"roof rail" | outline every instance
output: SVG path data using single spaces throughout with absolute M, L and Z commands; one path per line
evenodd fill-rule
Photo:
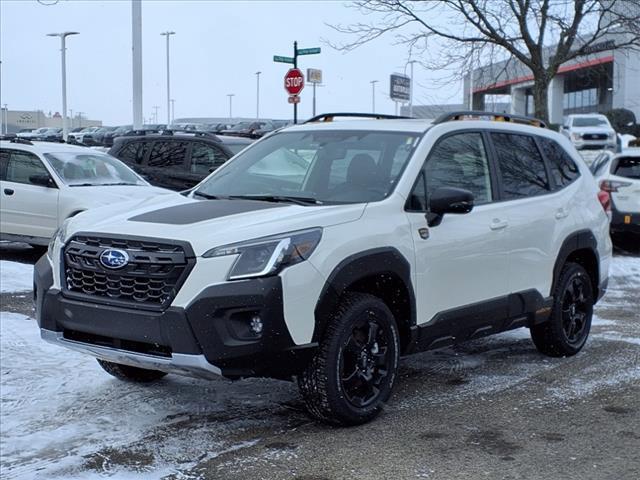
M 494 121 L 515 123 L 546 128 L 546 123 L 542 120 L 532 117 L 504 113 L 480 111 L 456 111 L 443 114 L 433 121 L 433 125 L 456 120 L 467 120 L 488 119 Z
M 9 141 L 11 143 L 23 144 L 28 145 L 33 145 L 32 141 L 31 141 L 27 139 L 18 137 L 13 137 L 15 138 L 10 138 Z
M 337 113 L 326 113 L 317 115 L 306 121 L 303 123 L 327 122 L 331 122 L 336 117 L 366 118 L 377 119 L 407 119 L 412 117 L 398 116 L 385 114 L 367 113 L 354 113 L 341 112 Z

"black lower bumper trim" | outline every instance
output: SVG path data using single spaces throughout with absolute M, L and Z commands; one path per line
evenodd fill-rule
M 164 358 L 174 355 L 203 355 L 207 362 L 221 370 L 222 375 L 230 378 L 262 376 L 286 379 L 302 371 L 317 349 L 317 344 L 295 345 L 288 331 L 283 315 L 281 279 L 277 276 L 218 285 L 207 288 L 186 308 L 170 307 L 161 312 L 138 310 L 88 302 L 66 297 L 60 290 L 52 288 L 53 279 L 49 261 L 45 258 L 36 265 L 34 276 L 37 321 L 42 329 L 52 332 L 60 332 L 62 338 L 73 342 Z M 252 323 L 260 322 L 263 331 L 255 334 L 251 327 Z

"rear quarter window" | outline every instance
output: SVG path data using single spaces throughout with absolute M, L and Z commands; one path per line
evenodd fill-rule
M 538 137 L 542 150 L 548 161 L 550 171 L 555 183 L 555 190 L 559 189 L 573 182 L 580 174 L 578 167 L 566 151 L 554 140 L 542 137 Z

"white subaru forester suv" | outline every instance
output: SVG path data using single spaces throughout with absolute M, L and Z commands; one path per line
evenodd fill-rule
M 153 381 L 169 372 L 199 376 L 296 378 L 310 414 L 323 421 L 347 426 L 375 418 L 391 395 L 401 355 L 442 347 L 519 327 L 527 327 L 538 350 L 550 356 L 573 356 L 584 346 L 590 329 L 593 306 L 606 290 L 611 250 L 604 196 L 570 142 L 538 121 L 501 114 L 461 112 L 432 121 L 393 118 L 334 120 L 339 114 L 324 115 L 267 136 L 239 154 L 189 192 L 89 211 L 71 219 L 60 230 L 48 254 L 38 262 L 35 273 L 37 318 L 45 340 L 95 356 L 106 371 L 121 379 L 140 382 Z

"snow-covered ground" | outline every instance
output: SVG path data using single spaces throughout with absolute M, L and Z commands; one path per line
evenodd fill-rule
M 13 292 L 28 291 L 32 290 L 33 280 L 33 266 L 28 264 L 13 262 L 4 260 L 0 260 L 0 293 Z
M 0 461 L 2 478 L 19 480 L 46 479 L 124 479 L 147 480 L 171 476 L 176 479 L 199 478 L 186 473 L 197 465 L 228 457 L 230 453 L 247 451 L 221 463 L 219 467 L 236 473 L 252 466 L 266 464 L 298 454 L 285 445 L 256 453 L 250 450 L 267 436 L 298 429 L 310 422 L 301 410 L 295 385 L 283 382 L 255 379 L 238 382 L 195 380 L 171 375 L 151 385 L 139 385 L 121 382 L 104 373 L 93 358 L 48 344 L 40 340 L 36 322 L 24 314 L 0 312 L 1 407 L 0 412 Z M 390 412 L 412 409 L 518 387 L 534 375 L 557 367 L 561 361 L 543 359 L 530 349 L 527 329 L 520 329 L 474 343 L 472 348 L 461 352 L 450 349 L 418 355 L 403 361 L 399 394 L 389 407 Z M 615 257 L 611 270 L 612 278 L 611 289 L 598 308 L 591 343 L 619 341 L 628 348 L 638 348 L 640 341 L 637 329 L 630 332 L 619 328 L 614 308 L 637 305 L 639 300 L 628 292 L 640 292 L 640 257 Z M 543 402 L 563 402 L 588 395 L 606 386 L 640 380 L 640 365 L 612 358 L 610 363 L 615 374 L 604 376 L 585 368 L 583 377 L 548 385 Z M 4 291 L 25 291 L 31 288 L 32 266 L 2 260 L 0 282 Z M 453 392 L 430 396 L 414 394 L 412 376 L 421 385 L 443 372 L 461 379 Z M 623 290 L 617 287 L 631 284 L 636 288 Z M 635 309 L 636 318 L 640 323 L 640 313 Z

